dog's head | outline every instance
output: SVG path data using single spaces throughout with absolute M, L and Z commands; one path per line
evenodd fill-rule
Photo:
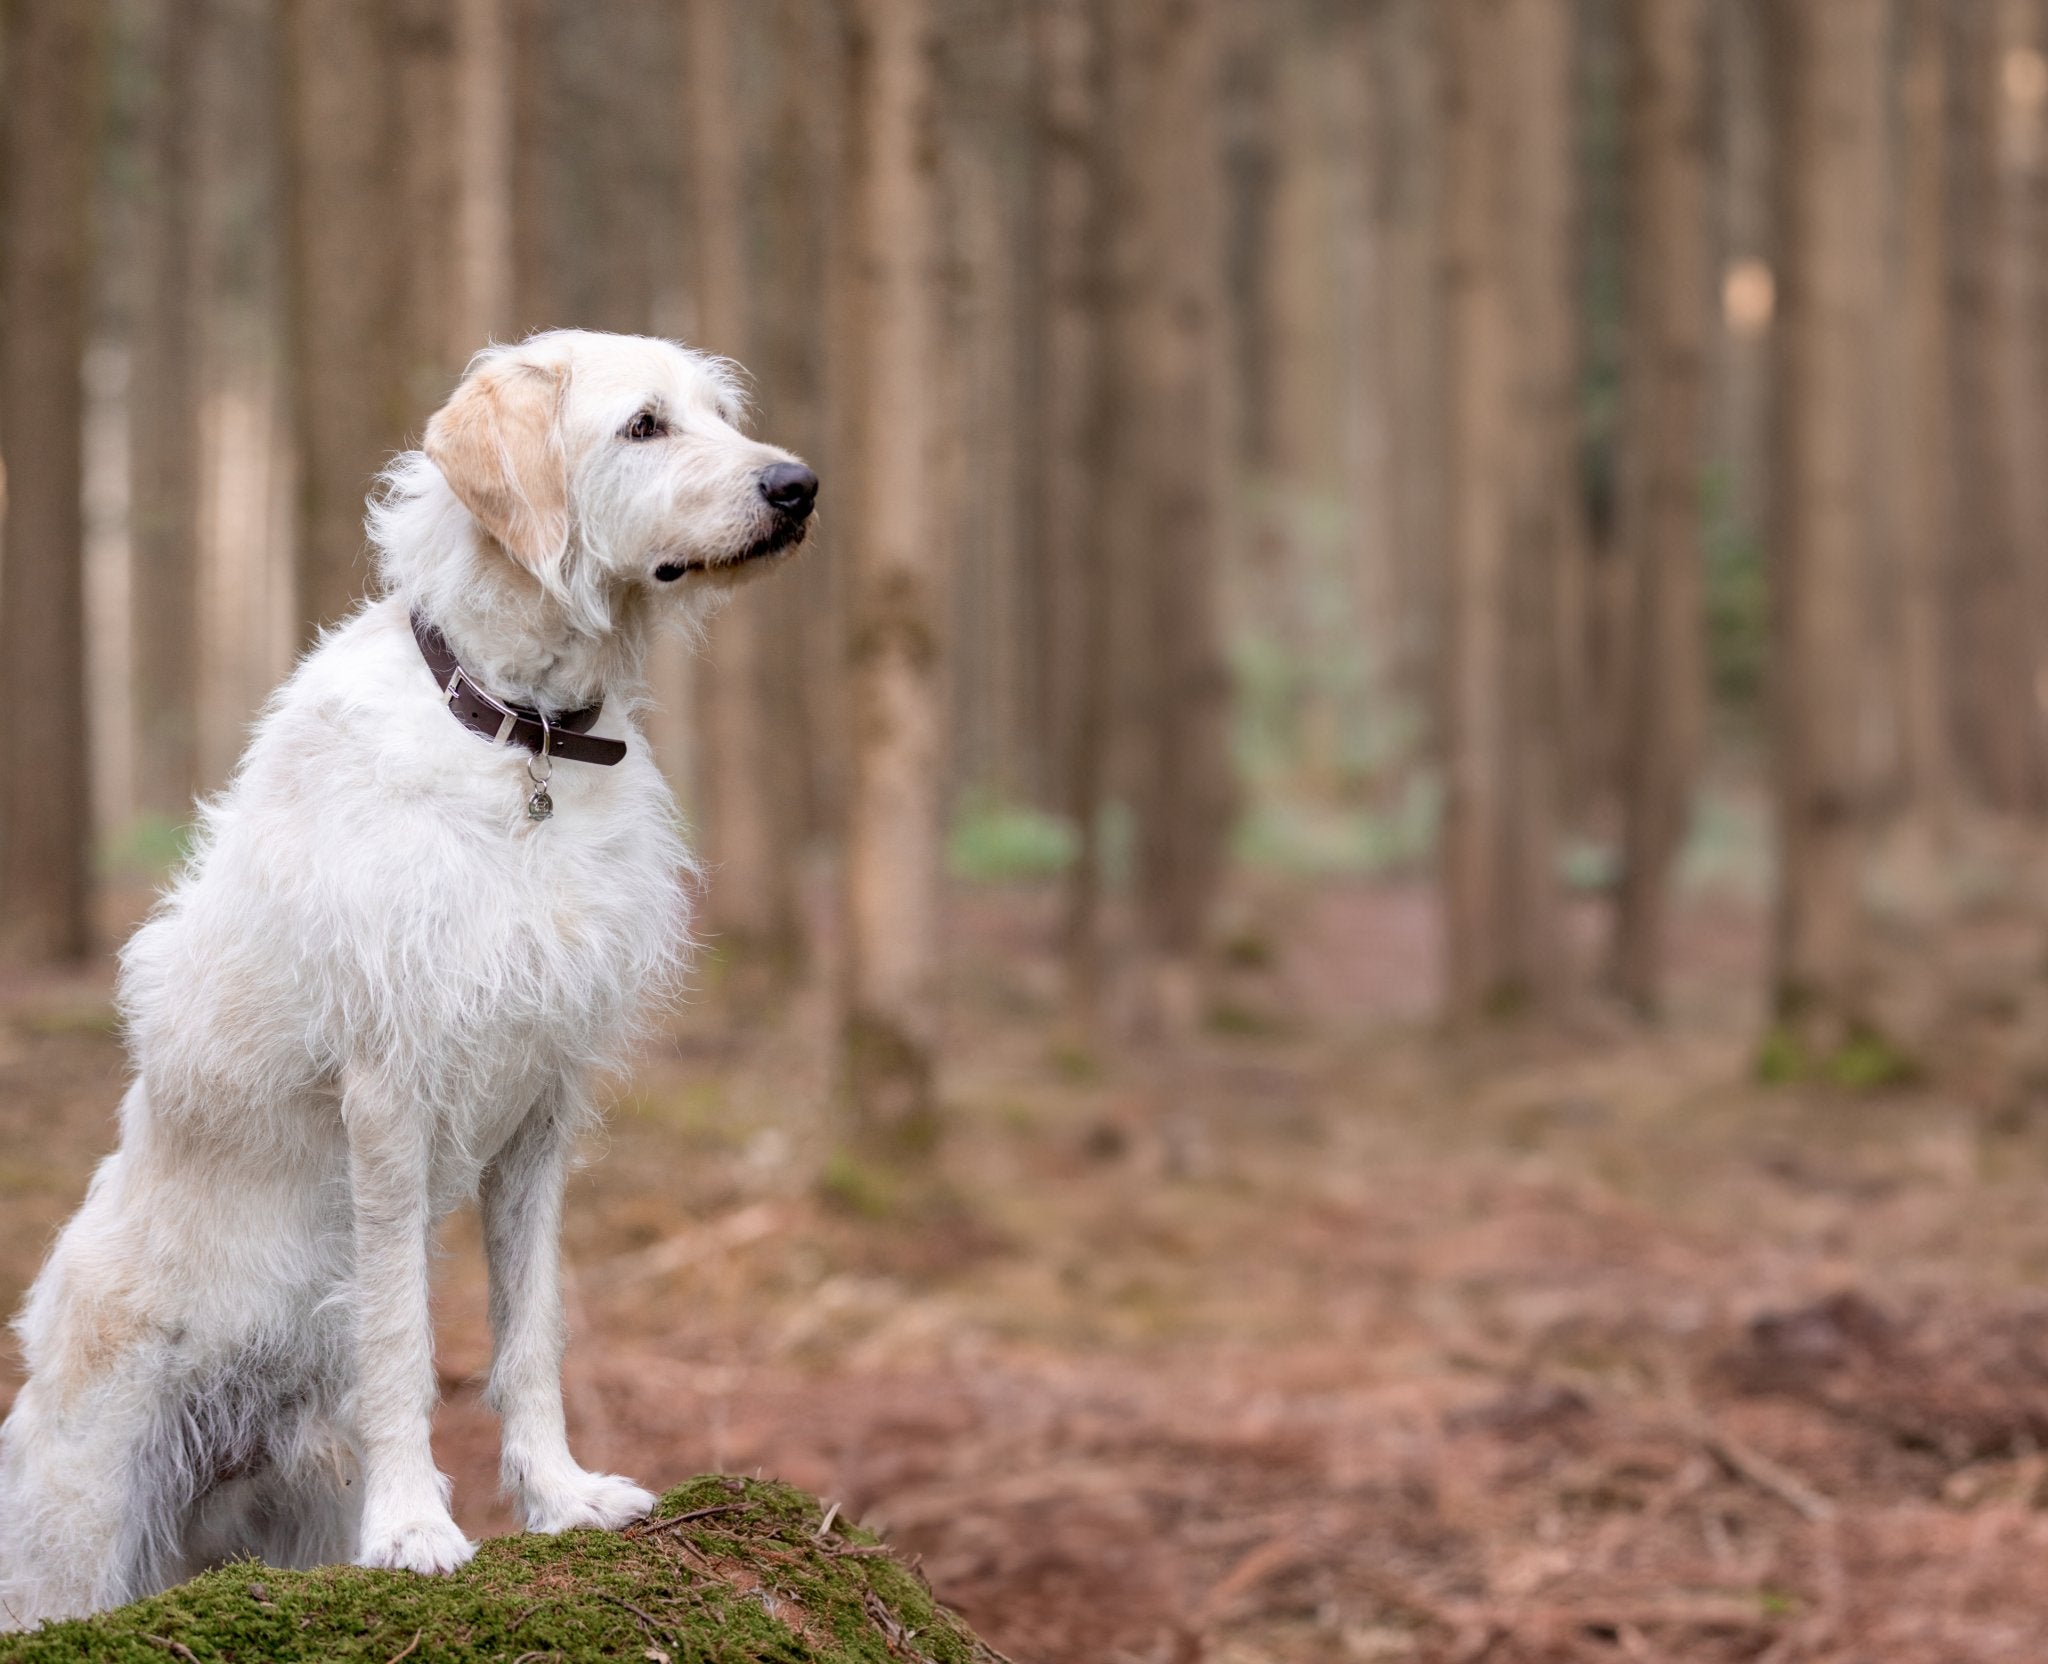
M 678 593 L 729 588 L 803 541 L 815 501 L 818 479 L 798 458 L 741 432 L 745 404 L 733 366 L 661 339 L 559 330 L 481 352 L 427 429 L 423 449 L 459 500 L 507 558 L 563 599 L 596 609 L 630 587 Z

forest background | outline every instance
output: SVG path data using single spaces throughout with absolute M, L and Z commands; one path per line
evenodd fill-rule
M 1991 0 L 5 0 L 0 24 L 0 1116 L 0 1295 L 12 1303 L 110 1138 L 120 1070 L 110 963 L 294 654 L 368 590 L 362 499 L 482 343 L 559 325 L 671 334 L 748 366 L 761 433 L 806 455 L 825 480 L 812 545 L 656 666 L 652 738 L 710 865 L 696 993 L 617 1095 L 610 1152 L 571 1196 L 572 1416 L 587 1456 L 666 1484 L 701 1466 L 768 1466 L 883 1522 L 973 1620 L 1021 1659 L 2033 1659 L 2048 1582 L 2048 1223 L 2048 3 Z M 473 1222 L 461 1222 L 443 1273 L 442 1450 L 470 1526 L 497 1530 Z

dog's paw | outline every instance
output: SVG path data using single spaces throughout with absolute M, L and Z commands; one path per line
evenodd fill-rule
M 581 1472 L 543 1491 L 529 1490 L 523 1499 L 528 1530 L 546 1535 L 584 1527 L 613 1530 L 650 1515 L 656 1505 L 656 1496 L 622 1476 Z
M 421 1518 L 385 1527 L 365 1530 L 357 1563 L 366 1567 L 438 1574 L 454 1571 L 468 1562 L 474 1554 L 476 1545 L 467 1539 L 452 1519 L 446 1516 Z

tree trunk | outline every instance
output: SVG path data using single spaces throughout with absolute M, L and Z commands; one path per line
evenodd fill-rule
M 297 609 L 305 642 L 343 616 L 369 585 L 363 530 L 364 502 L 374 478 L 404 435 L 408 411 L 405 216 L 393 201 L 394 182 L 404 178 L 398 89 L 391 59 L 392 21 L 384 0 L 290 0 L 286 34 L 290 235 L 290 334 L 298 472 Z
M 1230 679 L 1219 615 L 1222 431 L 1217 401 L 1222 303 L 1217 137 L 1211 122 L 1217 94 L 1219 17 L 1213 0 L 1122 0 L 1112 8 L 1115 130 L 1119 150 L 1115 458 L 1112 546 L 1132 563 L 1131 649 L 1137 681 L 1131 767 L 1138 824 L 1136 891 L 1150 1015 L 1169 1030 L 1191 1023 L 1195 975 L 1225 862 L 1236 797 L 1229 746 Z
M 1517 139 L 1511 155 L 1511 264 L 1519 408 L 1513 425 L 1517 472 L 1510 636 L 1511 714 L 1518 730 L 1511 750 L 1523 836 L 1516 856 L 1528 869 L 1516 883 L 1515 974 L 1539 1000 L 1559 993 L 1566 970 L 1556 881 L 1557 839 L 1567 806 L 1583 809 L 1593 775 L 1592 756 L 1571 754 L 1594 697 L 1587 679 L 1592 558 L 1583 477 L 1581 274 L 1578 253 L 1584 216 L 1579 179 L 1579 28 L 1575 7 L 1548 0 L 1510 0 L 1505 13 Z
M 454 267 L 455 291 L 449 314 L 448 361 L 458 366 L 490 340 L 503 339 L 513 325 L 513 211 L 512 0 L 455 0 L 456 85 L 453 94 L 458 190 Z
M 0 456 L 6 464 L 4 526 L 0 526 L 0 680 L 9 710 L 34 716 L 18 722 L 0 778 L 0 956 L 30 964 L 82 959 L 90 950 L 93 841 L 90 804 L 83 599 L 82 442 L 87 284 L 99 109 L 101 34 L 97 9 L 67 0 L 10 0 L 0 20 L 5 79 L 0 88 L 0 157 L 5 157 L 4 219 L 0 219 Z
M 1103 534 L 1109 425 L 1107 358 L 1109 199 L 1106 117 L 1108 68 L 1105 0 L 1049 0 L 1036 14 L 1039 147 L 1036 212 L 1044 314 L 1041 380 L 1036 570 L 1049 592 L 1051 662 L 1045 688 L 1053 710 L 1050 735 L 1061 810 L 1078 836 L 1076 858 L 1066 877 L 1061 937 L 1070 1006 L 1085 1023 L 1094 1020 L 1101 996 L 1102 811 L 1110 709 L 1108 660 L 1114 591 L 1110 550 Z
M 1446 405 L 1442 209 L 1444 129 L 1440 119 L 1443 19 L 1431 0 L 1390 0 L 1375 36 L 1373 83 L 1381 113 L 1378 149 L 1384 159 L 1380 227 L 1385 250 L 1386 300 L 1378 320 L 1379 356 L 1387 367 L 1388 402 L 1398 414 L 1389 439 L 1393 494 L 1396 645 L 1391 673 L 1405 705 L 1429 722 L 1439 707 L 1435 682 L 1445 617 Z
M 1772 525 L 1774 729 L 1780 878 L 1776 921 L 1775 1003 L 1780 1020 L 1803 1053 L 1818 1057 L 1838 1049 L 1862 1016 L 1862 910 L 1859 891 L 1865 815 L 1859 739 L 1875 407 L 1872 343 L 1880 334 L 1882 235 L 1881 177 L 1886 39 L 1884 0 L 1846 0 L 1815 7 L 1803 0 L 1775 0 L 1775 57 L 1783 148 L 1779 199 L 1780 303 L 1776 345 L 1776 435 Z
M 946 579 L 943 544 L 936 538 L 934 397 L 941 310 L 933 77 L 934 20 L 926 0 L 856 0 L 852 49 L 850 285 L 845 472 L 848 528 L 844 546 L 853 588 L 847 650 L 852 739 L 844 867 L 843 1061 L 851 1108 L 862 1135 L 892 1145 L 914 1144 L 931 1130 L 937 1028 L 944 697 L 942 658 Z
M 561 193 L 555 63 L 556 0 L 506 0 L 511 7 L 510 24 L 511 181 L 512 221 L 511 301 L 514 339 L 571 322 L 563 310 L 555 257 L 557 199 Z
M 403 387 L 400 426 L 388 442 L 393 450 L 407 434 L 415 436 L 446 397 L 474 346 L 457 347 L 457 310 L 461 297 L 458 235 L 463 191 L 456 0 L 385 0 L 391 7 L 386 74 L 395 82 L 398 129 L 394 147 L 402 168 L 396 209 L 406 222 L 399 254 L 400 314 L 404 328 L 397 368 Z
M 1978 792 L 1995 808 L 2018 812 L 2048 801 L 2048 748 L 2036 683 L 2040 659 L 2040 622 L 2029 540 L 2040 534 L 2023 509 L 2041 469 L 2039 450 L 2029 450 L 2033 324 L 2020 310 L 2027 250 L 2019 244 L 2021 221 L 2005 55 L 2009 17 L 2004 0 L 1985 0 L 1982 4 L 1944 9 L 1950 53 L 1949 227 L 1954 455 L 1959 473 L 1953 569 L 1956 754 Z
M 1764 544 L 1770 488 L 1770 362 L 1776 257 L 1772 199 L 1775 150 L 1768 61 L 1771 31 L 1768 10 L 1775 0 L 1718 0 L 1709 10 L 1719 97 L 1719 154 L 1716 174 L 1720 333 L 1716 371 L 1713 452 L 1726 481 L 1726 514 L 1733 527 L 1754 548 Z
M 799 829 L 786 822 L 787 794 L 774 789 L 780 744 L 769 700 L 767 657 L 774 649 L 765 594 L 759 587 L 733 599 L 711 621 L 694 667 L 701 794 L 697 814 L 701 845 L 712 874 L 705 896 L 705 919 L 715 946 L 736 965 L 760 966 L 780 981 L 794 969 L 799 948 L 794 858 Z M 689 0 L 685 63 L 688 155 L 694 208 L 698 345 L 753 365 L 755 336 L 752 295 L 764 275 L 751 259 L 756 216 L 783 211 L 780 203 L 762 203 L 751 102 L 745 94 L 733 0 Z
M 1544 15 L 1533 0 L 1456 0 L 1444 12 L 1448 48 L 1444 62 L 1448 501 L 1444 738 L 1448 790 L 1442 842 L 1450 1010 L 1468 1018 L 1555 998 L 1564 977 L 1563 944 L 1555 875 L 1558 758 L 1555 588 L 1569 538 L 1567 490 L 1564 408 L 1572 393 L 1554 342 L 1531 338 L 1557 320 L 1567 223 L 1542 146 L 1563 144 L 1570 54 L 1562 15 Z
M 1939 830 L 1953 805 L 1953 766 L 1948 729 L 1950 690 L 1945 636 L 1954 502 L 1951 442 L 1949 320 L 1946 286 L 1946 49 L 1942 0 L 1907 0 L 1904 77 L 1901 228 L 1895 313 L 1899 321 L 1893 359 L 1897 381 L 1891 396 L 1892 533 L 1900 583 L 1898 693 L 1902 789 L 1909 809 Z
M 147 13 L 149 102 L 141 124 L 144 181 L 138 195 L 143 218 L 130 410 L 131 680 L 136 805 L 143 813 L 181 821 L 190 816 L 199 785 L 200 523 L 203 285 L 197 241 L 200 212 L 195 132 L 202 91 L 200 50 L 207 24 L 205 0 L 165 0 Z
M 1636 642 L 1623 741 L 1624 863 L 1619 899 L 1614 974 L 1623 997 L 1647 1012 L 1660 1001 L 1665 965 L 1665 919 L 1675 858 L 1684 840 L 1704 712 L 1703 589 L 1700 539 L 1704 353 L 1708 314 L 1703 96 L 1704 14 L 1698 0 L 1628 0 L 1623 15 L 1627 60 L 1625 110 L 1628 239 L 1625 302 L 1622 545 L 1635 570 Z

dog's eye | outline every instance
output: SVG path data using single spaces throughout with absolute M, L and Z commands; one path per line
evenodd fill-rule
M 665 436 L 669 431 L 667 423 L 653 411 L 642 411 L 635 416 L 625 429 L 624 437 L 637 441 L 649 440 Z

